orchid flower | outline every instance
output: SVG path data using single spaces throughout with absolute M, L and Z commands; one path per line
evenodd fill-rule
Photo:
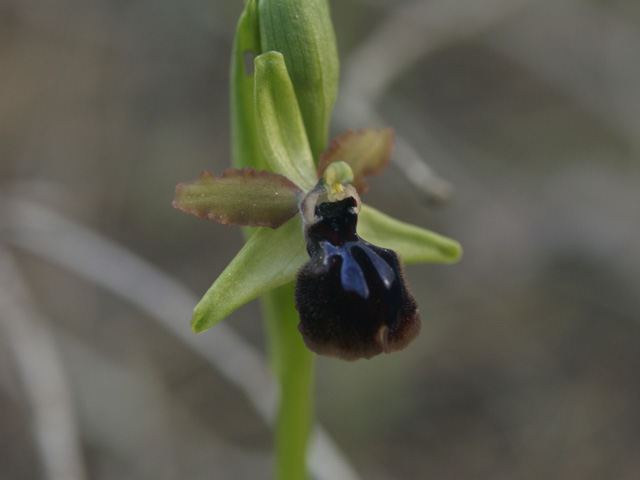
M 301 320 L 299 328 L 308 347 L 318 353 L 351 360 L 402 349 L 417 335 L 421 327 L 416 304 L 404 280 L 400 258 L 404 263 L 455 262 L 461 254 L 459 243 L 419 227 L 398 221 L 361 202 L 360 197 L 368 188 L 365 177 L 381 174 L 390 162 L 394 143 L 392 130 L 367 128 L 341 134 L 322 152 L 337 91 L 337 57 L 326 2 L 289 2 L 285 9 L 279 2 L 249 0 L 239 23 L 234 48 L 232 71 L 233 146 L 237 166 L 217 176 L 206 170 L 197 180 L 177 185 L 173 206 L 185 212 L 226 224 L 257 227 L 248 240 L 195 307 L 191 324 L 193 332 L 203 332 L 248 302 L 296 279 L 295 301 Z
M 226 224 L 260 227 L 216 280 L 193 311 L 192 328 L 195 333 L 203 332 L 244 304 L 279 286 L 293 281 L 299 271 L 296 299 L 302 322 L 300 328 L 307 345 L 316 352 L 351 360 L 400 349 L 416 336 L 420 327 L 415 302 L 405 285 L 400 264 L 395 253 L 406 263 L 440 262 L 447 263 L 457 261 L 461 251 L 457 242 L 418 227 L 396 220 L 361 202 L 360 197 L 368 188 L 365 177 L 379 174 L 388 166 L 393 150 L 393 134 L 390 128 L 349 131 L 337 137 L 315 163 L 291 80 L 282 53 L 268 52 L 255 58 L 255 110 L 257 134 L 269 171 L 251 168 L 229 169 L 218 177 L 206 170 L 197 181 L 177 185 L 174 206 L 185 212 Z M 323 250 L 327 262 L 341 258 L 341 274 L 336 277 L 324 266 L 327 277 L 310 283 L 317 248 L 309 234 L 318 222 L 326 222 L 329 215 L 352 217 L 352 225 L 340 227 L 341 233 L 358 244 L 355 251 L 345 251 L 345 237 L 324 244 L 332 245 L 333 253 Z M 327 297 L 320 302 L 336 302 L 319 313 L 317 304 L 313 307 L 314 289 L 330 278 L 334 284 L 325 288 Z M 348 206 L 336 213 L 319 213 L 323 205 L 337 204 L 349 198 Z M 375 308 L 372 302 L 379 299 L 380 292 L 389 297 Z M 364 247 L 360 237 L 376 247 Z M 385 309 L 393 310 L 388 314 L 372 315 Z M 392 253 L 379 254 L 379 247 Z
M 420 321 L 416 304 L 404 280 L 400 258 L 404 263 L 455 262 L 462 253 L 458 242 L 392 218 L 361 202 L 360 197 L 368 188 L 365 177 L 381 174 L 390 162 L 393 146 L 393 130 L 367 128 L 341 134 L 323 151 L 331 110 L 337 94 L 337 55 L 326 2 L 318 0 L 312 2 L 249 0 L 238 25 L 233 55 L 232 84 L 233 142 L 236 166 L 217 176 L 206 170 L 197 180 L 177 185 L 174 206 L 185 212 L 221 223 L 257 227 L 242 248 L 195 307 L 191 325 L 195 333 L 203 332 L 248 302 L 296 279 L 295 301 L 301 320 L 299 327 L 306 345 L 317 353 L 353 360 L 403 348 L 419 333 Z

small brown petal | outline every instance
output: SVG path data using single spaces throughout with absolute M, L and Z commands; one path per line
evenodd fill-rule
M 388 167 L 394 148 L 394 140 L 392 128 L 386 128 L 379 130 L 367 128 L 356 131 L 350 130 L 336 137 L 332 142 L 328 149 L 324 151 L 319 160 L 318 167 L 318 178 L 321 178 L 328 165 L 337 161 L 344 161 L 352 168 L 354 176 L 353 184 L 361 195 L 369 189 L 364 177 L 378 176 Z
M 216 176 L 209 171 L 204 171 L 198 180 L 179 184 L 176 188 L 175 199 L 172 204 L 176 208 L 204 219 L 209 219 L 220 223 L 250 226 L 263 226 L 277 228 L 291 218 L 297 213 L 298 198 L 301 192 L 299 188 L 284 176 L 266 171 L 257 171 L 252 168 L 246 167 L 240 170 L 230 168 L 220 176 Z

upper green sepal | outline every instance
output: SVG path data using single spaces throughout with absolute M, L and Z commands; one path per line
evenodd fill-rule
M 302 232 L 301 216 L 297 215 L 278 229 L 259 228 L 249 239 L 233 260 L 218 277 L 194 309 L 191 325 L 192 330 L 196 333 L 201 333 L 217 323 L 241 306 L 277 287 L 293 281 L 297 272 L 308 259 Z
M 272 171 L 284 175 L 304 190 L 310 190 L 317 181 L 315 177 L 315 166 L 295 93 L 282 54 L 278 52 L 268 52 L 255 58 L 255 108 L 257 135 L 264 156 Z
M 376 245 L 394 250 L 400 256 L 404 263 L 410 264 L 421 263 L 453 263 L 459 260 L 462 254 L 462 249 L 459 243 L 453 240 L 425 229 L 399 221 L 363 203 L 360 215 L 360 219 L 358 223 L 358 233 L 363 239 Z
M 213 220 L 221 223 L 248 226 L 262 226 L 277 228 L 296 214 L 298 210 L 297 206 L 301 190 L 284 176 L 265 171 L 257 171 L 248 167 L 241 169 L 229 169 L 220 176 L 216 176 L 208 171 L 204 171 L 198 180 L 179 184 L 176 188 L 175 199 L 172 205 L 186 213 L 193 214 L 200 218 Z

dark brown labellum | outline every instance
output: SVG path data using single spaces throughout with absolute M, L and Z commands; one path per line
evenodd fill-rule
M 394 251 L 373 245 L 359 238 L 356 232 L 358 202 L 355 197 L 350 196 L 340 201 L 319 203 L 315 205 L 313 222 L 305 219 L 305 233 L 310 260 L 298 273 L 295 291 L 295 301 L 300 317 L 299 329 L 308 348 L 317 353 L 351 361 L 361 358 L 370 358 L 383 352 L 388 353 L 405 348 L 420 332 L 420 321 L 416 303 L 405 282 L 400 261 Z

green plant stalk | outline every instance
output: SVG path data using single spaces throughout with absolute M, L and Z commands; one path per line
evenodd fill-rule
M 283 118 L 289 118 L 299 105 L 306 137 L 311 145 L 310 159 L 317 159 L 326 146 L 330 115 L 337 95 L 339 67 L 334 35 L 327 0 L 245 0 L 245 9 L 238 23 L 232 58 L 231 80 L 232 146 L 233 163 L 236 168 L 249 166 L 262 170 L 269 166 L 259 139 L 259 129 L 272 127 L 270 123 L 256 123 L 255 71 L 251 63 L 254 57 L 269 51 L 281 52 L 293 85 L 292 94 L 295 99 Z M 313 423 L 313 353 L 307 349 L 297 328 L 299 317 L 294 305 L 293 282 L 273 290 L 261 298 L 264 317 L 270 366 L 278 384 L 278 410 L 276 414 L 275 449 L 275 480 L 302 480 L 307 479 L 306 454 Z M 286 145 L 295 145 L 299 134 L 290 134 Z M 262 60 L 267 68 L 277 57 L 273 55 Z M 247 240 L 253 232 L 245 227 L 244 233 Z M 275 69 L 272 75 L 279 74 L 279 70 Z M 279 117 L 273 113 L 270 120 Z M 276 101 L 275 106 L 283 106 Z
M 275 446 L 275 480 L 303 480 L 308 478 L 306 462 L 307 447 L 314 421 L 313 408 L 313 371 L 314 361 L 312 352 L 306 348 L 296 327 L 298 322 L 298 314 L 293 301 L 293 284 L 291 283 L 273 290 L 263 298 L 263 309 L 266 325 L 270 363 L 278 382 L 279 402 L 276 423 Z

